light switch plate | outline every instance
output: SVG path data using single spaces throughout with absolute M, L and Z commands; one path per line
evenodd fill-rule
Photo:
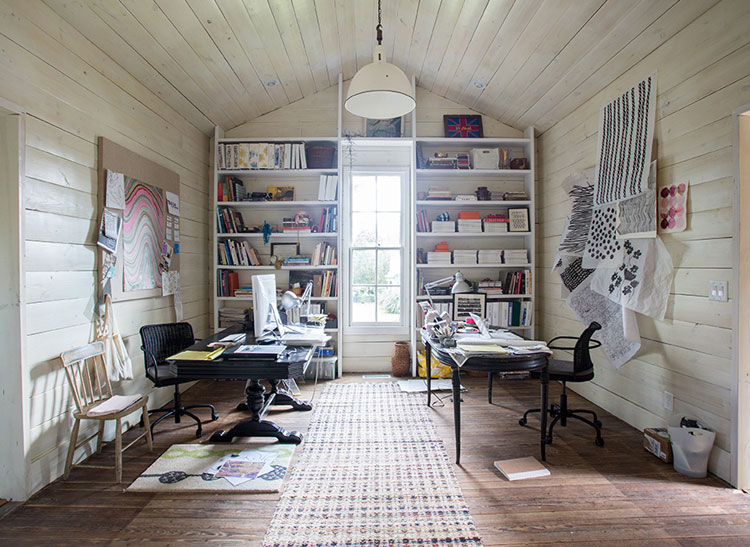
M 728 302 L 728 285 L 727 281 L 723 281 L 709 280 L 709 300 L 713 301 Z
M 674 398 L 673 394 L 667 391 L 663 391 L 663 405 L 666 410 L 673 411 L 673 408 Z

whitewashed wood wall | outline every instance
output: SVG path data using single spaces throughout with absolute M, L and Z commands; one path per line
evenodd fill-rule
M 659 185 L 690 181 L 688 229 L 682 233 L 661 236 L 675 263 L 675 276 L 665 320 L 659 321 L 638 315 L 643 346 L 635 358 L 617 371 L 607 365 L 603 356 L 598 356 L 594 381 L 574 386 L 576 391 L 638 428 L 678 424 L 681 415 L 695 418 L 718 432 L 709 470 L 728 480 L 729 476 L 732 368 L 732 303 L 710 302 L 708 298 L 708 280 L 732 280 L 734 170 L 731 110 L 750 102 L 750 32 L 750 2 L 743 0 L 724 0 L 690 23 L 646 57 L 632 59 L 632 67 L 594 97 L 543 134 L 538 140 L 540 164 L 538 187 L 538 314 L 543 338 L 576 333 L 582 328 L 560 295 L 559 277 L 549 272 L 569 204 L 560 184 L 568 174 L 595 165 L 600 107 L 655 70 L 659 70 L 656 132 Z M 662 391 L 674 393 L 674 406 L 671 412 L 663 408 Z M 612 60 L 613 69 L 622 60 Z
M 29 425 L 26 436 L 29 491 L 34 492 L 60 475 L 72 423 L 68 390 L 58 355 L 63 351 L 91 341 L 93 332 L 92 316 L 94 303 L 97 201 L 96 138 L 102 135 L 178 173 L 181 180 L 181 266 L 185 319 L 192 323 L 198 336 L 207 333 L 209 285 L 208 254 L 208 138 L 99 50 L 41 2 L 1 2 L 0 65 L 0 96 L 27 109 L 25 208 L 25 252 L 27 299 L 27 356 L 24 367 Z M 134 363 L 135 380 L 120 383 L 116 388 L 120 393 L 152 392 L 152 384 L 145 379 L 138 330 L 143 324 L 175 320 L 171 297 L 133 301 L 115 305 L 116 317 Z M 151 394 L 153 408 L 171 399 L 169 388 Z M 121 40 L 113 32 L 112 41 Z
M 224 132 L 227 137 L 335 136 L 337 132 L 337 87 L 332 87 Z M 393 353 L 395 340 L 408 340 L 408 333 L 401 336 L 386 335 L 370 336 L 345 334 L 341 353 L 345 372 L 383 372 L 392 370 L 390 362 Z M 443 136 L 443 114 L 475 113 L 476 112 L 417 86 L 416 102 L 417 135 L 422 136 Z M 523 137 L 523 132 L 483 115 L 484 134 L 488 136 Z M 343 121 L 343 134 L 363 134 L 362 119 L 345 111 Z M 411 135 L 410 116 L 406 116 L 405 132 L 407 136 Z M 344 97 L 349 82 L 344 81 Z

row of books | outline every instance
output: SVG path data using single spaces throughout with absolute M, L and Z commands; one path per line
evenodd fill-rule
M 232 170 L 285 169 L 307 169 L 307 164 L 304 143 L 229 143 L 217 145 L 217 169 L 222 170 Z
M 488 296 L 497 295 L 503 295 L 503 283 L 498 280 L 484 279 L 478 283 L 477 288 L 477 292 L 487 294 Z
M 531 270 L 522 270 L 524 271 L 511 272 L 507 272 L 503 288 L 504 294 L 517 295 L 526 295 L 531 292 L 532 282 L 532 275 Z
M 418 232 L 428 231 L 435 233 L 505 233 L 509 231 L 507 222 L 486 221 L 478 220 L 439 221 L 431 221 L 431 230 L 426 230 L 420 229 L 419 220 L 418 221 Z
M 448 187 L 430 187 L 427 192 L 424 199 L 428 200 L 451 201 L 485 201 L 479 200 L 476 194 L 458 194 L 453 196 Z M 487 200 L 498 201 L 525 201 L 529 200 L 529 194 L 524 191 L 508 191 L 504 192 L 490 192 Z
M 235 177 L 228 177 L 224 180 L 219 182 L 217 199 L 221 202 L 230 201 L 228 202 L 237 201 L 241 201 L 247 199 L 247 191 L 242 180 Z
M 218 259 L 220 265 L 239 266 L 257 266 L 262 264 L 256 251 L 247 241 L 233 240 L 229 239 L 219 243 L 218 248 Z
M 312 295 L 315 297 L 333 297 L 337 296 L 337 273 L 333 271 L 327 271 L 321 274 L 313 274 L 313 286 Z
M 524 327 L 531 326 L 533 305 L 532 301 L 509 301 L 507 302 L 488 302 L 486 305 L 486 320 L 493 326 L 508 328 L 517 327 Z
M 318 201 L 337 201 L 338 179 L 338 175 L 320 175 L 318 197 Z
M 436 247 L 435 251 L 427 252 L 427 264 L 461 264 L 465 265 L 480 264 L 486 264 L 490 265 L 499 264 L 516 264 L 520 265 L 528 263 L 528 252 L 526 249 L 510 250 L 487 250 L 465 249 L 451 251 L 446 248 L 440 248 Z
M 326 242 L 318 242 L 313 249 L 310 263 L 312 266 L 327 265 L 333 265 L 337 264 L 337 258 L 336 247 L 333 246 Z
M 217 227 L 218 233 L 241 233 L 246 231 L 246 228 L 243 217 L 241 212 L 232 209 L 228 207 L 219 207 L 217 217 Z
M 319 233 L 338 233 L 338 210 L 336 206 L 331 206 L 329 207 L 324 207 L 321 212 L 321 216 L 318 228 Z
M 217 277 L 217 295 L 221 297 L 234 297 L 236 292 L 240 287 L 239 282 L 239 277 L 238 273 L 224 270 L 219 270 Z

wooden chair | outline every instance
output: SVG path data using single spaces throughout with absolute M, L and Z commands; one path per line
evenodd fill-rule
M 115 473 L 118 484 L 122 479 L 122 452 L 130 447 L 145 436 L 148 450 L 153 452 L 153 446 L 147 408 L 148 396 L 143 396 L 123 408 L 118 408 L 107 413 L 91 415 L 92 410 L 113 398 L 111 385 L 108 378 L 104 358 L 104 344 L 100 341 L 62 353 L 61 357 L 76 407 L 74 414 L 75 421 L 72 432 L 65 466 L 64 479 L 68 478 L 76 449 L 98 435 L 96 453 L 101 454 L 105 421 L 116 420 L 115 455 Z M 123 449 L 122 445 L 122 418 L 140 409 L 141 410 L 146 431 Z M 98 433 L 95 433 L 79 443 L 77 440 L 81 421 L 86 419 L 99 421 Z M 76 464 L 76 467 L 112 469 L 108 466 Z

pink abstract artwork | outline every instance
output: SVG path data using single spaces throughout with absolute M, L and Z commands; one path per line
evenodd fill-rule
M 659 226 L 662 232 L 667 233 L 685 231 L 687 222 L 686 217 L 687 209 L 688 183 L 681 183 L 664 187 L 660 190 L 659 197 Z

